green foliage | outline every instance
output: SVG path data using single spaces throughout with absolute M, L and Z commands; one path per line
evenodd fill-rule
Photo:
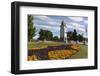
M 73 40 L 76 41 L 78 40 L 77 36 L 77 32 L 74 28 L 73 36 Z
M 39 38 L 37 39 L 42 40 L 52 40 L 53 36 L 52 32 L 48 30 L 46 30 L 40 29 L 39 34 Z
M 70 42 L 72 39 L 73 33 L 74 32 L 70 31 L 68 32 L 67 33 L 67 40 Z
M 32 15 L 28 15 L 28 41 L 31 41 L 32 39 L 36 34 L 35 35 L 36 32 L 36 28 L 32 25 L 34 25 L 33 20 L 33 16 Z
M 83 37 L 83 36 L 79 34 L 78 37 L 79 42 L 82 42 L 84 38 Z
M 82 42 L 84 41 L 84 37 L 80 34 L 77 34 L 77 31 L 74 29 L 73 33 L 72 31 L 67 32 L 67 38 L 69 42 L 72 40 Z
M 58 41 L 59 40 L 58 36 L 54 36 L 53 39 L 53 40 Z

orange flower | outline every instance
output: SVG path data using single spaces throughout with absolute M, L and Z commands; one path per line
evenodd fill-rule
M 28 56 L 28 61 L 38 60 L 38 59 L 36 55 L 31 55 L 33 56 Z

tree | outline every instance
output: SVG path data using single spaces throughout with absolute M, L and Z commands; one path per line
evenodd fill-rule
M 79 34 L 78 37 L 78 41 L 81 42 L 84 40 L 83 36 Z
M 73 40 L 77 42 L 78 38 L 77 37 L 77 32 L 74 28 L 73 37 L 72 35 Z
M 52 32 L 48 30 L 46 30 L 40 29 L 39 34 L 39 38 L 37 39 L 42 40 L 52 40 L 53 36 Z
M 70 31 L 68 32 L 67 33 L 67 40 L 70 42 L 72 39 L 73 33 L 74 32 Z
M 59 40 L 58 36 L 54 36 L 53 39 L 53 40 L 58 41 Z
M 52 40 L 53 36 L 52 32 L 48 30 L 46 30 L 46 40 Z
M 44 40 L 45 38 L 45 32 L 41 29 L 40 28 L 39 34 L 39 38 L 37 39 L 41 40 Z
M 33 16 L 32 15 L 28 15 L 28 41 L 31 41 L 32 39 L 36 34 L 35 35 L 36 32 L 36 28 L 32 25 L 34 25 L 33 20 Z

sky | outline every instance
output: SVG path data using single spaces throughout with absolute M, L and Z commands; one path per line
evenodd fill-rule
M 88 33 L 87 34 L 86 30 L 88 27 L 88 17 L 74 16 L 58 16 L 44 15 L 33 15 L 33 19 L 34 17 L 33 21 L 35 28 L 36 26 L 37 33 L 36 31 L 36 36 L 33 38 L 36 39 L 39 37 L 39 34 L 38 34 L 40 30 L 40 29 L 49 30 L 53 33 L 53 36 L 57 36 L 60 37 L 60 26 L 62 21 L 64 21 L 64 22 L 66 25 L 66 32 L 70 31 L 74 31 L 72 30 L 76 29 L 77 33 L 83 35 L 85 37 L 87 37 Z

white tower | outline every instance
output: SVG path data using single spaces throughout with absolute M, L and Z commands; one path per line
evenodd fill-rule
M 67 41 L 67 37 L 66 28 L 66 23 L 65 25 L 64 21 L 62 21 L 60 27 L 60 40 L 66 42 Z

